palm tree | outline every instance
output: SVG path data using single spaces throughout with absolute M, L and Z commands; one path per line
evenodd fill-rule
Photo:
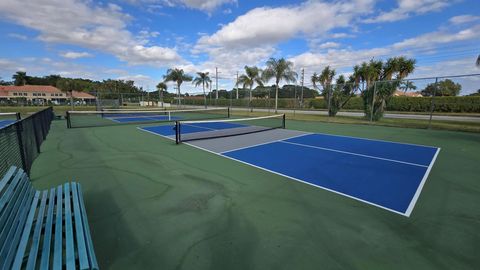
M 318 90 L 317 82 L 318 84 L 320 81 L 319 75 L 318 75 L 315 71 L 311 77 L 311 81 L 315 90 Z
M 204 101 L 205 108 L 207 108 L 207 101 L 206 97 L 205 86 L 208 88 L 212 81 L 209 76 L 209 72 L 197 72 L 197 76 L 198 75 L 193 81 L 193 84 L 197 87 L 201 84 L 203 89 Z
M 183 69 L 173 68 L 175 69 L 169 69 L 168 68 L 167 73 L 164 77 L 164 82 L 167 82 L 172 81 L 177 83 L 177 90 L 178 104 L 180 107 L 180 95 L 181 91 L 180 90 L 181 84 L 185 81 L 192 81 L 192 77 L 189 75 L 184 73 Z
M 319 81 L 323 88 L 323 94 L 326 96 L 328 104 L 329 115 L 330 115 L 331 99 L 332 92 L 331 85 L 331 84 L 336 73 L 336 71 L 335 70 L 330 68 L 330 66 L 328 66 L 323 69 L 321 73 L 318 77 L 318 81 Z
M 408 81 L 408 80 L 405 82 L 401 82 L 400 86 L 398 87 L 401 89 L 406 93 L 409 89 L 416 90 L 417 88 L 413 83 L 412 81 Z
M 245 66 L 245 74 L 241 75 L 238 79 L 237 86 L 241 84 L 244 89 L 246 85 L 247 86 L 249 87 L 249 106 L 252 110 L 251 106 L 252 96 L 252 90 L 253 86 L 256 82 L 259 86 L 263 86 L 263 82 L 261 74 L 261 70 L 255 66 L 249 67 L 250 66 Z
M 263 73 L 266 82 L 267 81 L 275 77 L 276 94 L 275 92 L 275 113 L 277 113 L 278 105 L 278 96 L 279 84 L 283 79 L 287 82 L 295 82 L 297 77 L 297 73 L 293 69 L 293 63 L 282 58 L 280 59 L 270 58 L 266 63 L 267 67 Z
M 74 107 L 74 104 L 73 91 L 79 91 L 81 90 L 81 86 L 76 80 L 68 78 L 62 78 L 58 80 L 56 86 L 58 88 L 63 92 L 69 93 L 70 97 L 71 108 L 73 111 Z
M 27 77 L 26 72 L 18 71 L 12 76 L 12 79 L 14 79 L 14 85 L 17 86 L 22 86 L 26 84 L 27 83 L 28 75 Z
M 319 76 L 319 81 L 322 86 L 324 89 L 324 90 L 330 85 L 333 80 L 334 76 L 335 76 L 336 72 L 334 69 L 330 69 L 330 66 L 328 66 L 324 68 Z
M 163 108 L 163 93 L 165 90 L 166 92 L 168 87 L 167 84 L 164 82 L 159 82 L 156 87 L 158 89 L 159 93 L 159 102 L 161 102 Z
M 398 76 L 397 76 L 399 80 L 402 80 L 403 79 L 413 72 L 415 68 L 416 60 L 414 59 L 406 59 L 406 58 L 402 56 L 397 58 L 398 67 L 397 65 Z

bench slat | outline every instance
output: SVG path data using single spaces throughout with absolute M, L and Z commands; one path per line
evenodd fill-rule
M 30 238 L 31 233 L 34 219 L 38 203 L 40 192 L 36 191 L 34 194 L 33 200 L 31 204 L 25 224 L 23 227 L 23 232 L 22 232 L 20 241 L 13 264 L 12 269 L 20 269 L 23 263 L 23 261 L 28 242 Z
M 50 190 L 48 202 L 48 206 L 46 222 L 44 236 L 44 240 L 42 250 L 42 254 L 40 264 L 40 269 L 50 269 L 50 260 L 51 248 L 53 225 L 54 210 L 55 202 L 55 188 L 51 188 Z
M 75 270 L 75 261 L 74 242 L 71 207 L 71 200 L 70 183 L 64 184 L 65 204 L 64 202 L 65 208 L 65 228 L 66 250 L 66 266 L 67 270 Z
M 40 204 L 40 205 L 36 219 L 36 224 L 32 240 L 32 242 L 28 259 L 26 267 L 27 270 L 34 269 L 35 269 L 36 264 L 38 255 L 39 245 L 40 245 L 41 231 L 43 226 L 46 204 L 46 203 L 48 196 L 48 191 L 43 191 L 42 194 L 42 198 Z
M 10 167 L 6 174 L 5 174 L 0 182 L 0 194 L 2 194 L 3 190 L 16 171 L 16 167 L 12 166 L 13 167 Z
M 5 216 L 6 218 L 2 231 L 0 234 L 0 243 L 4 243 L 0 248 L 0 270 L 6 263 L 5 259 L 7 255 L 8 250 L 12 249 L 17 247 L 12 241 L 13 234 L 15 233 L 16 225 L 16 221 L 22 211 L 22 207 L 25 203 L 29 188 L 28 184 L 25 181 L 16 191 L 15 200 L 11 204 L 7 205 L 8 210 L 8 215 Z
M 89 264 L 88 255 L 86 249 L 84 231 L 81 212 L 80 213 L 79 198 L 78 190 L 77 188 L 78 184 L 73 182 L 71 185 L 72 187 L 73 202 L 74 218 L 75 229 L 77 242 L 78 258 L 81 270 L 89 268 Z
M 11 236 L 7 237 L 7 241 L 11 241 L 12 245 L 7 254 L 5 258 L 5 265 L 11 265 L 12 262 L 16 253 L 17 248 L 20 242 L 23 228 L 27 220 L 27 216 L 29 212 L 29 207 L 33 198 L 34 194 L 33 188 L 30 185 L 27 190 L 27 194 L 24 199 L 21 206 L 19 214 L 16 218 L 14 224 Z
M 2 197 L 0 199 L 0 213 L 3 213 L 2 214 L 0 218 L 0 228 L 4 228 L 4 223 L 6 219 L 9 215 L 9 211 L 13 208 L 11 208 L 17 200 L 19 198 L 15 195 L 18 195 L 21 189 L 22 188 L 17 188 L 19 184 L 20 185 L 24 184 L 23 180 L 23 176 L 21 171 L 19 171 L 13 178 L 11 181 Z
M 92 242 L 90 230 L 89 228 L 87 215 L 83 198 L 83 194 L 82 189 L 80 185 L 77 186 L 78 191 L 81 210 L 82 215 L 83 225 L 85 232 L 87 248 L 88 254 L 89 252 L 90 268 L 96 270 L 98 270 L 99 269 L 94 250 L 93 242 Z
M 56 208 L 55 234 L 53 265 L 53 269 L 62 270 L 62 259 L 63 253 L 62 255 L 63 245 L 63 216 L 62 212 L 63 208 L 63 201 L 62 186 L 57 187 Z

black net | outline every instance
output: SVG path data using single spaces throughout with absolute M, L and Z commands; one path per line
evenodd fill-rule
M 106 126 L 132 124 L 146 124 L 151 123 L 184 120 L 216 119 L 229 117 L 229 108 L 217 108 L 213 109 L 178 110 L 165 111 L 167 110 L 143 110 L 145 111 L 131 110 L 105 111 L 71 111 L 67 112 L 67 124 L 69 128 Z
M 195 140 L 207 139 L 240 135 L 264 131 L 281 128 L 285 128 L 285 114 L 275 115 L 261 117 L 237 119 L 216 120 L 198 121 L 177 121 L 175 126 L 176 134 L 176 141 L 177 143 Z
M 40 147 L 48 133 L 53 116 L 53 109 L 50 107 L 1 128 L 0 129 L 0 175 L 4 175 L 7 170 L 13 165 L 22 168 L 29 174 L 33 162 L 40 152 Z

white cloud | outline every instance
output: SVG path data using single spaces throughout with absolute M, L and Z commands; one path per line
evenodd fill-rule
M 326 42 L 321 44 L 316 48 L 322 49 L 326 49 L 337 48 L 341 46 L 341 44 L 334 42 Z
M 382 12 L 379 16 L 365 20 L 364 22 L 368 23 L 391 22 L 398 21 L 409 17 L 414 14 L 422 14 L 430 12 L 438 11 L 450 5 L 454 1 L 442 0 L 398 0 L 398 6 L 394 9 L 390 11 L 386 12 Z
M 414 48 L 423 47 L 427 48 L 439 44 L 448 43 L 462 41 L 480 38 L 480 25 L 477 25 L 470 28 L 467 28 L 454 33 L 450 33 L 445 31 L 439 31 L 425 34 L 412 38 L 407 39 L 397 43 L 393 44 L 394 49 Z
M 128 81 L 134 81 L 136 86 L 143 87 L 145 91 L 146 90 L 150 90 L 150 91 L 154 90 L 155 86 L 156 85 L 154 80 L 150 76 L 141 74 L 136 74 L 134 75 L 126 75 L 117 77 L 116 79 Z
M 87 52 L 73 52 L 69 51 L 71 52 L 64 52 L 59 55 L 65 58 L 71 59 L 75 59 L 87 57 L 92 57 L 93 55 Z
M 336 39 L 344 38 L 348 38 L 355 37 L 354 35 L 346 33 L 333 33 L 329 35 L 329 38 Z
M 16 39 L 22 40 L 26 40 L 29 38 L 25 35 L 23 35 L 16 33 L 9 33 L 8 36 Z
M 298 35 L 315 36 L 323 34 L 336 27 L 349 27 L 351 22 L 359 16 L 367 14 L 373 9 L 374 0 L 356 0 L 354 1 L 339 1 L 331 3 L 314 1 L 308 1 L 299 5 L 278 7 L 273 8 L 269 7 L 264 7 L 256 8 L 237 18 L 232 22 L 224 26 L 218 31 L 212 35 L 201 37 L 197 44 L 198 48 L 206 46 L 215 46 L 238 47 L 246 46 L 253 47 L 270 44 L 275 44 Z
M 176 7 L 178 6 L 183 7 L 200 10 L 209 13 L 226 4 L 236 4 L 238 0 L 125 0 L 131 4 L 142 5 L 146 5 L 150 8 L 158 9 L 162 9 L 164 6 L 169 7 Z
M 168 0 L 170 1 L 179 3 L 187 7 L 201 10 L 210 12 L 221 6 L 225 4 L 228 4 L 237 3 L 237 0 Z
M 304 67 L 314 71 L 319 71 L 328 65 L 338 69 L 350 69 L 355 65 L 373 58 L 378 59 L 384 59 L 390 57 L 402 55 L 419 59 L 418 63 L 424 65 L 433 61 L 438 62 L 443 61 L 442 58 L 447 58 L 455 55 L 455 48 L 452 44 L 456 42 L 465 42 L 480 39 L 480 25 L 454 32 L 438 31 L 421 35 L 411 38 L 383 47 L 358 50 L 348 49 L 331 49 L 324 53 L 306 52 L 290 58 L 294 63 L 297 68 Z M 441 57 L 435 54 L 429 55 L 432 50 L 440 50 Z M 450 67 L 450 73 L 459 73 L 458 69 L 454 69 Z M 449 47 L 444 45 L 449 43 Z M 469 60 L 473 63 L 474 59 Z
M 460 16 L 455 16 L 449 19 L 449 22 L 453 24 L 462 24 L 476 21 L 480 20 L 480 16 L 468 15 L 458 15 Z
M 159 66 L 165 66 L 175 62 L 183 61 L 174 49 L 157 46 L 146 47 L 144 40 L 139 41 L 126 28 L 126 24 L 130 20 L 130 16 L 123 13 L 119 6 L 111 4 L 101 6 L 89 1 L 85 3 L 75 0 L 27 0 L 23 1 L 9 0 L 2 0 L 0 4 L 0 15 L 6 19 L 40 32 L 39 39 L 46 42 L 52 43 L 71 44 L 112 54 L 122 60 L 132 64 L 147 64 Z

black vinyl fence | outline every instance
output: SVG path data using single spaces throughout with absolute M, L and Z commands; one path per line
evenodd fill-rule
M 0 175 L 4 175 L 11 166 L 14 165 L 21 168 L 29 174 L 33 162 L 40 152 L 40 147 L 49 132 L 51 122 L 53 118 L 53 111 L 52 106 L 43 110 L 15 122 L 0 129 Z

